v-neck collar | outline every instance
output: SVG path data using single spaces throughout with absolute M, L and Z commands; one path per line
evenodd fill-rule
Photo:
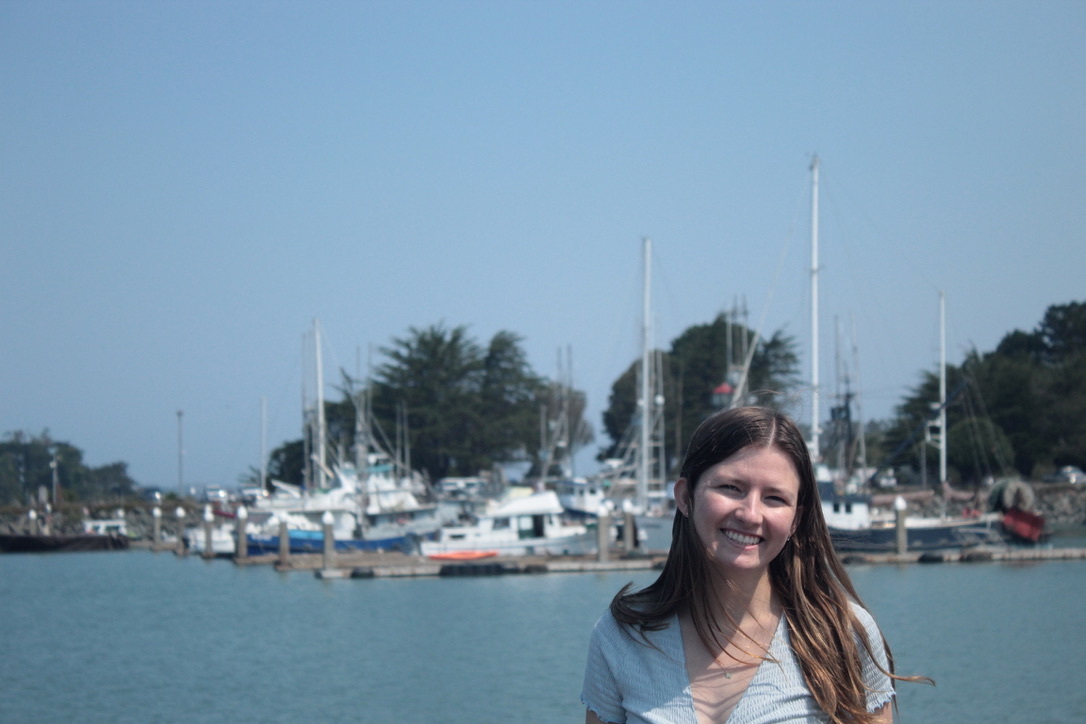
M 766 663 L 780 662 L 782 658 L 779 647 L 784 644 L 787 634 L 785 614 L 782 610 L 776 629 L 767 649 L 765 658 L 760 661 L 754 675 L 747 684 L 727 719 L 725 724 L 734 720 L 737 714 L 741 712 L 747 699 L 747 694 L 751 687 L 760 683 L 766 675 L 765 668 Z M 688 699 L 688 705 L 694 722 L 697 722 L 697 712 L 694 704 L 692 684 L 686 662 L 686 645 L 682 630 L 682 626 L 678 613 L 673 614 L 675 630 L 677 631 L 680 650 L 682 655 L 680 661 L 686 685 L 684 692 Z

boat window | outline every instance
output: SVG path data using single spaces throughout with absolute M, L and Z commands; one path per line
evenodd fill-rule
M 493 522 L 493 529 L 506 529 L 510 527 L 510 519 L 506 517 L 501 518 L 495 518 Z
M 845 512 L 849 514 L 853 513 L 852 512 L 852 504 L 850 503 L 846 503 L 845 508 Z
M 841 507 L 839 502 L 834 502 L 833 505 L 833 512 L 836 513 L 840 513 L 841 511 Z

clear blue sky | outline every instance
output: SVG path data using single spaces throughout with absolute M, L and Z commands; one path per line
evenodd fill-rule
M 0 432 L 44 430 L 83 449 L 92 466 L 123 459 L 138 483 L 177 486 L 177 413 L 184 410 L 185 485 L 228 484 L 260 460 L 261 398 L 267 399 L 268 449 L 300 435 L 304 336 L 318 317 L 324 329 L 328 381 L 414 326 L 465 324 L 481 343 L 503 328 L 520 334 L 536 371 L 556 376 L 558 350 L 572 349 L 575 385 L 587 392 L 596 429 L 612 382 L 639 354 L 641 238 L 653 238 L 655 338 L 660 346 L 745 298 L 752 326 L 793 334 L 808 356 L 810 158 L 822 159 L 822 383 L 833 392 L 835 320 L 855 334 L 865 417 L 885 417 L 938 358 L 938 290 L 947 294 L 949 359 L 956 364 L 972 345 L 987 352 L 1011 329 L 1033 330 L 1049 305 L 1086 300 L 1086 6 L 1080 2 L 225 2 L 5 2 L 0 10 Z

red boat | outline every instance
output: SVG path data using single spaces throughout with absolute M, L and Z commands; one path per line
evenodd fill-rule
M 497 556 L 497 551 L 487 551 L 465 550 L 463 551 L 455 551 L 443 553 L 432 554 L 428 556 L 429 559 L 443 561 L 455 561 L 476 560 L 493 557 Z
M 1005 511 L 1002 521 L 1003 529 L 1011 535 L 1019 539 L 1033 543 L 1039 542 L 1044 535 L 1044 517 L 1016 508 L 1012 508 Z

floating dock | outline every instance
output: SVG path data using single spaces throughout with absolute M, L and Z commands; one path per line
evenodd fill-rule
M 234 560 L 237 565 L 272 565 L 279 571 L 312 571 L 321 579 L 345 579 L 490 576 L 553 573 L 580 573 L 651 570 L 660 568 L 665 560 L 664 556 L 646 556 L 615 558 L 601 561 L 594 557 L 556 557 L 538 556 L 498 558 L 460 562 L 434 561 L 423 557 L 394 553 L 353 553 L 334 556 L 330 566 L 322 555 L 291 555 L 284 566 L 275 555 L 249 557 Z M 1086 560 L 1086 548 L 973 548 L 960 551 L 895 553 L 852 553 L 841 556 L 846 565 L 907 564 L 961 564 L 991 562 L 1016 562 Z

